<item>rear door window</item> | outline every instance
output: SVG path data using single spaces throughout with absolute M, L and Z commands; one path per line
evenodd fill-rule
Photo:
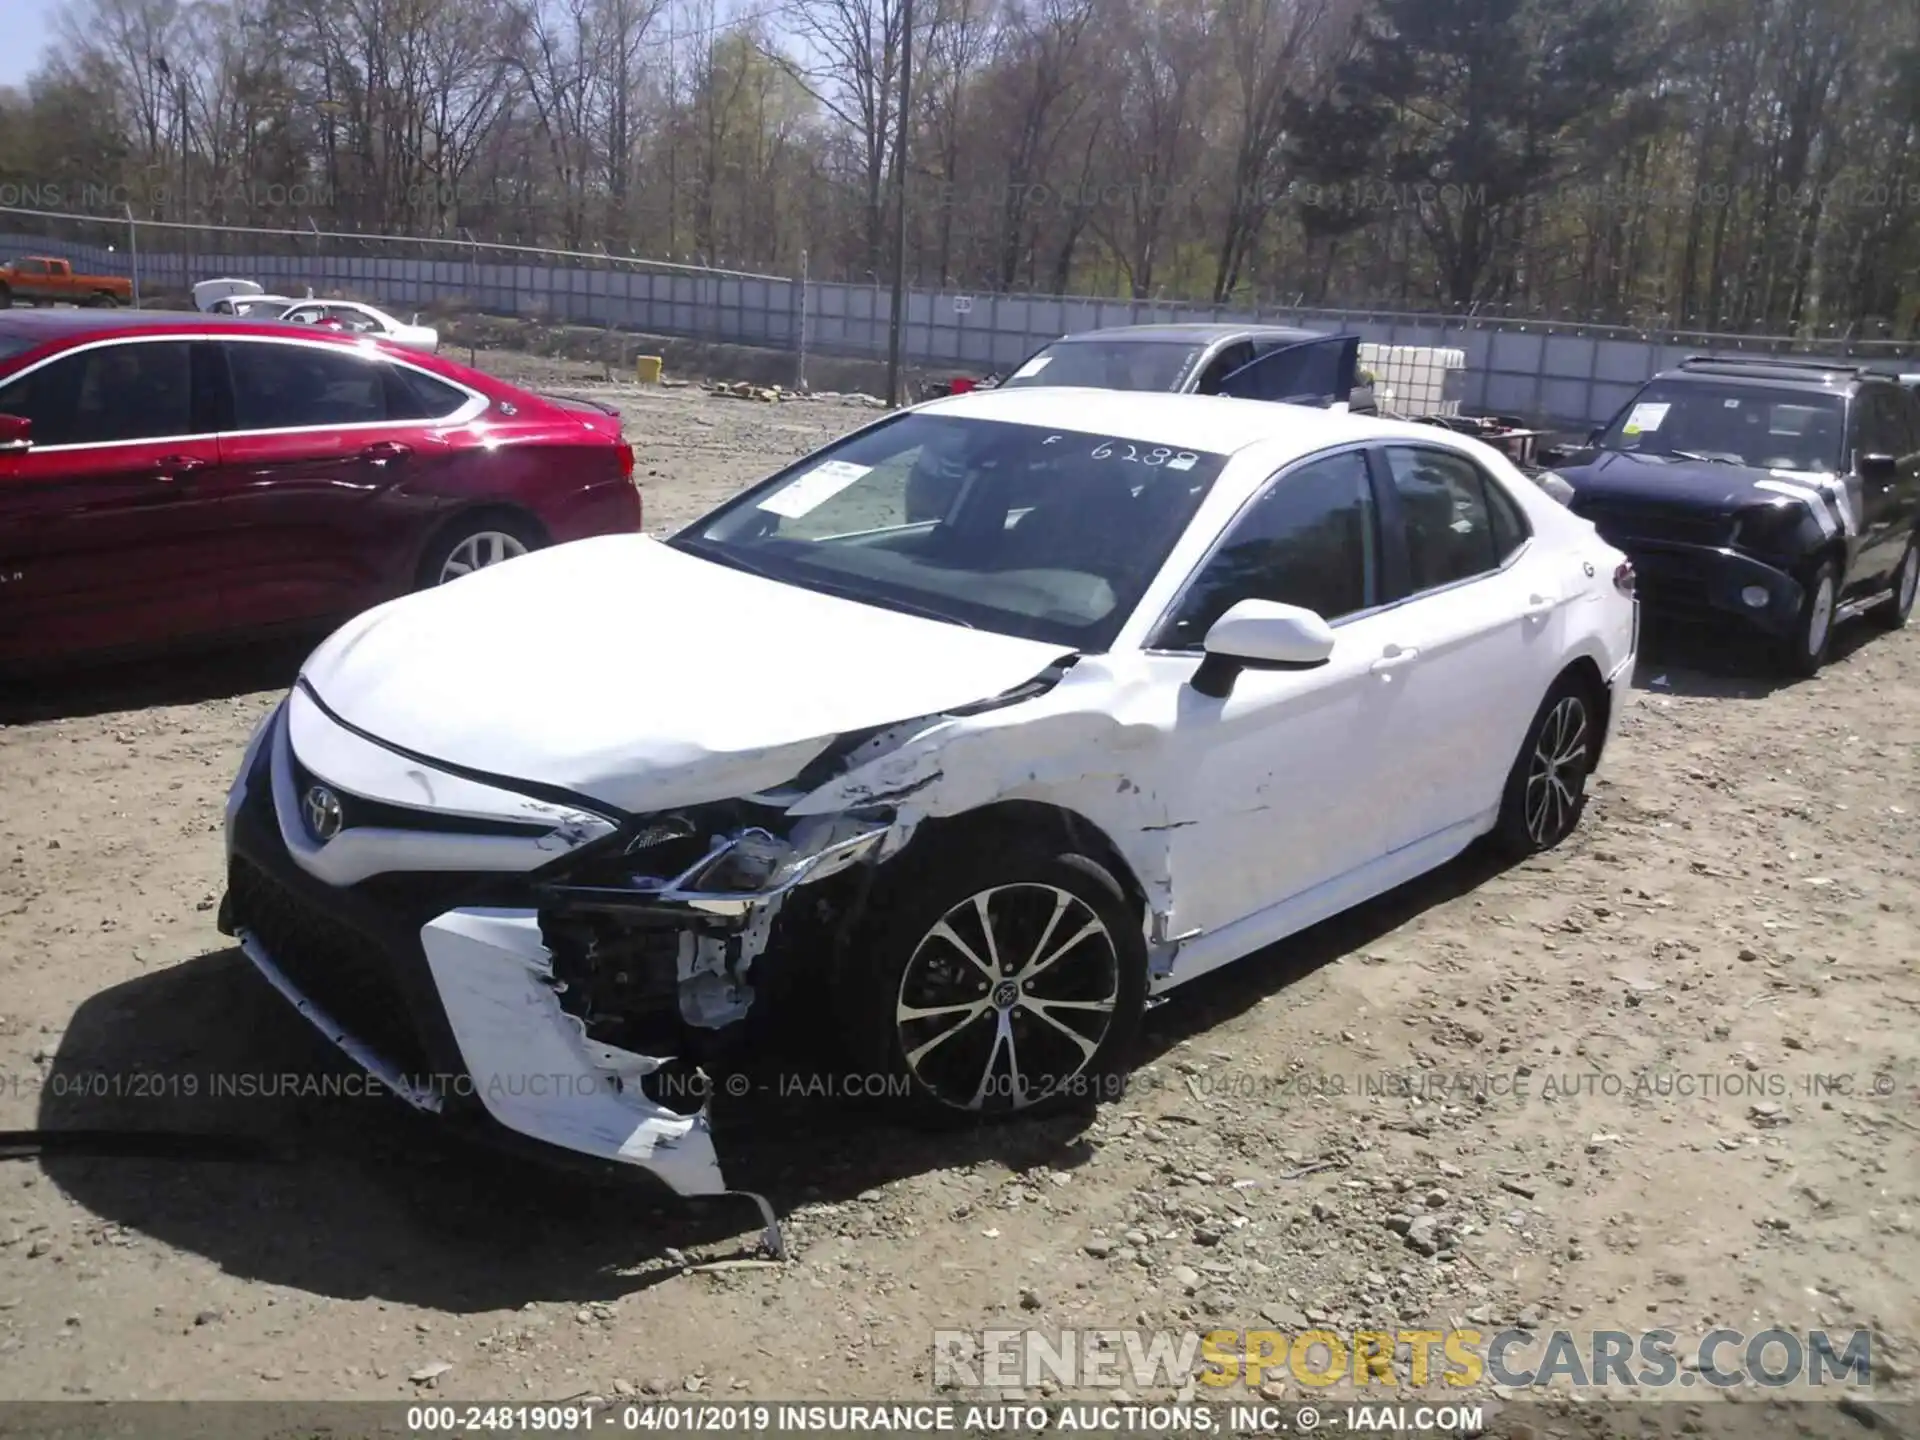
M 1409 592 L 1415 594 L 1453 584 L 1498 569 L 1517 544 L 1511 514 L 1505 524 L 1496 521 L 1488 492 L 1494 488 L 1467 457 L 1427 447 L 1395 447 L 1385 451 L 1402 521 L 1409 569 Z
M 247 432 L 353 426 L 420 418 L 421 402 L 388 364 L 331 346 L 299 343 L 271 344 L 230 342 L 226 345 L 233 400 L 232 431 Z

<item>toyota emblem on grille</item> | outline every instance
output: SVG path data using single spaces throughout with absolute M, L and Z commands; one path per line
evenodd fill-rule
M 337 835 L 343 827 L 344 814 L 340 799 L 326 786 L 314 785 L 307 790 L 303 802 L 306 821 L 309 829 L 317 840 L 326 841 Z

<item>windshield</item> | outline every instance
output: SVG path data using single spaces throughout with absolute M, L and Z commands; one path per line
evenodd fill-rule
M 1040 351 L 1002 382 L 1002 386 L 1073 386 L 1130 391 L 1177 391 L 1204 347 L 1163 341 L 1078 339 L 1057 341 Z
M 1843 397 L 1806 390 L 1688 380 L 1683 382 L 1651 382 L 1603 433 L 1597 442 L 1600 449 L 1727 463 L 1755 468 L 1834 473 L 1841 469 L 1845 418 Z
M 1083 432 L 910 412 L 818 452 L 673 537 L 675 547 L 789 583 L 951 622 L 1094 653 L 1108 648 L 1226 462 L 1222 455 Z

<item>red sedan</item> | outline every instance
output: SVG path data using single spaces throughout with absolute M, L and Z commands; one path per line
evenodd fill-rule
M 12 311 L 0 318 L 0 663 L 40 661 L 330 620 L 552 543 L 639 528 L 642 514 L 631 451 L 616 413 L 580 401 L 538 396 L 449 361 L 311 328 L 192 314 L 137 313 L 106 318 L 85 311 Z

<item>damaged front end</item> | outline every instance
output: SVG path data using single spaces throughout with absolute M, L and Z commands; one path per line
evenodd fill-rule
M 746 1195 L 761 1209 L 768 1247 L 779 1254 L 780 1238 L 767 1200 L 728 1185 L 714 1148 L 709 1073 L 743 1047 L 749 1013 L 791 1018 L 787 996 L 844 966 L 879 868 L 908 844 L 924 818 L 956 729 L 1053 688 L 1072 659 L 996 697 L 913 720 L 844 733 L 819 748 L 785 784 L 755 794 L 606 817 L 529 838 L 468 838 L 466 827 L 496 822 L 438 817 L 427 827 L 400 810 L 368 810 L 357 795 L 457 794 L 474 818 L 497 813 L 526 828 L 526 798 L 458 776 L 350 730 L 302 691 L 261 727 L 228 799 L 229 892 L 221 923 L 269 982 L 336 1046 L 421 1108 L 486 1118 L 507 1132 L 582 1156 L 644 1168 L 682 1196 Z M 323 836 L 308 813 L 330 786 L 347 795 L 348 824 Z M 350 969 L 379 982 L 356 997 L 340 989 Z M 462 1098 L 444 1090 L 453 1074 Z
M 716 1031 L 744 1019 L 755 1000 L 754 965 L 776 943 L 784 950 L 832 938 L 848 919 L 848 889 L 821 883 L 892 854 L 907 838 L 893 811 L 882 809 L 792 820 L 771 808 L 744 802 L 644 818 L 544 879 L 538 890 L 542 935 L 553 958 L 555 991 L 589 1037 L 629 1047 L 677 1043 L 689 1030 Z M 810 891 L 804 916 L 788 916 L 789 903 L 803 886 Z

